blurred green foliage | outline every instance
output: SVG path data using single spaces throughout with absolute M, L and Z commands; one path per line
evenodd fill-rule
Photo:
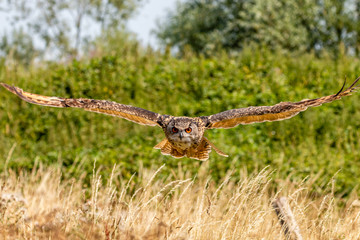
M 229 171 L 234 171 L 237 177 L 243 169 L 249 172 L 257 171 L 268 165 L 274 170 L 274 178 L 291 178 L 302 179 L 309 175 L 319 176 L 312 190 L 320 192 L 332 177 L 336 175 L 335 191 L 339 194 L 349 194 L 357 187 L 360 170 L 360 98 L 359 94 L 316 108 L 310 109 L 289 120 L 241 126 L 228 130 L 217 129 L 207 131 L 206 136 L 223 151 L 229 154 L 228 159 L 212 153 L 207 163 L 185 158 L 177 159 L 163 155 L 152 147 L 165 138 L 160 128 L 143 126 L 121 119 L 99 114 L 86 112 L 80 109 L 58 109 L 26 103 L 4 89 L 0 89 L 0 168 L 9 167 L 13 169 L 32 169 L 35 161 L 42 161 L 45 165 L 58 164 L 64 165 L 64 175 L 78 176 L 86 172 L 90 177 L 95 160 L 105 175 L 110 174 L 113 164 L 121 165 L 123 178 L 128 178 L 142 167 L 157 167 L 166 164 L 163 176 L 176 172 L 179 166 L 195 176 L 201 164 L 208 164 L 209 175 L 218 180 Z M 164 114 L 193 116 L 208 115 L 233 108 L 263 105 L 272 105 L 282 101 L 296 101 L 336 93 L 342 85 L 345 75 L 349 83 L 360 74 L 360 60 L 342 54 L 337 61 L 325 56 L 320 59 L 311 54 L 297 56 L 248 47 L 237 56 L 219 55 L 211 58 L 197 57 L 189 53 L 180 59 L 150 51 L 142 53 L 129 51 L 122 54 L 71 62 L 66 65 L 54 63 L 42 67 L 33 66 L 25 70 L 20 67 L 0 65 L 0 81 L 18 86 L 30 92 L 46 95 L 77 98 L 105 99 L 140 107 Z
M 295 1 L 291 0 L 187 0 L 179 2 L 174 10 L 169 12 L 167 17 L 160 22 L 156 31 L 157 36 L 163 44 L 172 47 L 181 54 L 189 48 L 196 52 L 210 56 L 221 48 L 229 52 L 240 51 L 249 43 L 256 43 L 271 49 L 280 49 L 287 51 L 309 52 L 313 51 L 320 55 L 323 50 L 327 53 L 331 52 L 336 58 L 341 51 L 341 47 L 345 47 L 346 53 L 360 55 L 360 0 L 325 0 L 321 1 L 305 0 Z

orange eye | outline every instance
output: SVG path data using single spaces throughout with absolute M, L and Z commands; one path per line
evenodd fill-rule
M 191 133 L 192 131 L 192 129 L 190 127 L 185 129 L 186 133 Z
M 173 127 L 172 130 L 173 133 L 177 133 L 179 130 L 177 128 Z

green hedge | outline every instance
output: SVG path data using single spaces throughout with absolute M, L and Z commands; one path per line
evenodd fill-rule
M 160 128 L 143 126 L 121 119 L 75 109 L 59 109 L 33 105 L 22 101 L 4 89 L 0 89 L 0 155 L 2 159 L 0 168 L 4 168 L 10 149 L 17 144 L 7 166 L 13 169 L 31 169 L 37 160 L 47 164 L 63 164 L 66 174 L 76 176 L 85 172 L 90 176 L 95 159 L 102 168 L 103 174 L 109 174 L 115 162 L 123 168 L 123 178 L 128 178 L 141 167 L 160 166 L 166 162 L 166 170 L 163 175 L 177 170 L 179 166 L 195 176 L 201 164 L 209 164 L 209 175 L 218 180 L 229 171 L 234 171 L 238 177 L 245 170 L 249 172 L 258 171 L 269 164 L 274 171 L 274 178 L 293 178 L 300 179 L 310 175 L 318 177 L 313 190 L 320 191 L 336 173 L 336 193 L 348 195 L 357 185 L 360 172 L 360 101 L 359 92 L 345 99 L 306 111 L 287 121 L 248 125 L 226 130 L 219 129 L 207 131 L 207 137 L 224 152 L 230 154 L 228 159 L 212 153 L 208 163 L 187 159 L 176 159 L 163 155 L 152 147 L 165 138 Z M 63 97 L 105 99 L 140 107 L 164 114 L 193 116 L 208 115 L 229 109 L 258 105 L 272 105 L 282 101 L 295 101 L 336 93 L 347 76 L 348 84 L 360 74 L 360 60 L 343 56 L 336 61 L 326 57 L 318 59 L 312 55 L 291 56 L 250 48 L 245 50 L 238 56 L 219 55 L 212 58 L 195 57 L 190 54 L 182 59 L 150 52 L 142 54 L 126 54 L 122 56 L 111 56 L 62 64 L 49 64 L 44 67 L 34 66 L 30 69 L 1 66 L 0 81 L 15 85 L 34 93 Z M 82 167 L 74 168 L 74 162 L 78 162 Z

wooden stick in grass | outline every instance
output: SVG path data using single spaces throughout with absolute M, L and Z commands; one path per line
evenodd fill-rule
M 282 197 L 275 199 L 272 203 L 272 205 L 276 213 L 281 225 L 284 232 L 285 236 L 286 239 L 303 240 L 303 238 L 300 232 L 300 229 L 293 214 L 286 198 L 287 197 Z

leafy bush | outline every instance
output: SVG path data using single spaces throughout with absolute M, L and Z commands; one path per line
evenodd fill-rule
M 10 68 L 3 65 L 0 69 L 1 81 L 18 86 L 28 91 L 40 94 L 75 98 L 80 97 L 111 100 L 140 107 L 164 114 L 194 116 L 207 115 L 233 108 L 260 105 L 272 105 L 282 101 L 295 101 L 336 93 L 342 85 L 345 75 L 351 82 L 360 72 L 360 61 L 355 58 L 342 56 L 335 62 L 329 56 L 318 59 L 311 54 L 295 56 L 272 53 L 262 49 L 247 48 L 238 56 L 219 55 L 211 58 L 196 57 L 191 54 L 181 59 L 152 52 L 134 54 L 130 52 L 120 56 L 108 56 L 81 61 L 74 61 L 66 65 L 50 64 L 45 67 L 34 67 L 28 70 Z M 163 176 L 179 167 L 196 174 L 201 162 L 185 158 L 177 159 L 162 155 L 152 147 L 164 138 L 162 129 L 137 125 L 121 119 L 76 109 L 58 109 L 28 104 L 2 89 L 0 96 L 0 154 L 3 160 L 1 167 L 32 169 L 35 159 L 48 165 L 61 164 L 69 175 L 79 176 L 85 168 L 90 177 L 94 158 L 102 168 L 102 174 L 108 175 L 114 163 L 121 167 L 123 177 L 128 178 L 141 167 L 158 167 L 166 163 Z M 360 105 L 358 93 L 354 96 L 304 112 L 291 119 L 284 121 L 241 126 L 232 129 L 207 131 L 206 136 L 231 157 L 225 158 L 212 153 L 209 162 L 209 173 L 215 180 L 223 178 L 228 171 L 236 171 L 239 176 L 239 169 L 254 172 L 270 164 L 275 178 L 294 178 L 298 180 L 314 174 L 319 178 L 313 190 L 318 192 L 335 174 L 337 180 L 335 185 L 337 194 L 349 194 L 357 184 L 356 177 L 360 171 L 359 150 Z M 71 167 L 76 160 L 82 165 L 81 171 Z M 15 150 L 9 155 L 12 146 Z

